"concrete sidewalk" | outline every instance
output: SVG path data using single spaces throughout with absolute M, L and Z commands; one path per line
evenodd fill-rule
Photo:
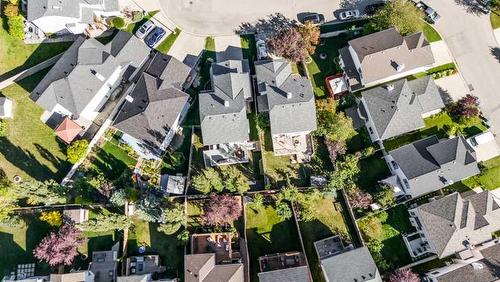
M 215 42 L 216 58 L 217 62 L 221 62 L 227 60 L 243 60 L 243 55 L 241 47 L 241 38 L 237 34 L 232 36 L 223 36 L 215 37 Z
M 438 66 L 449 63 L 453 62 L 453 58 L 444 40 L 439 41 L 430 43 L 430 45 L 435 61 L 434 66 Z

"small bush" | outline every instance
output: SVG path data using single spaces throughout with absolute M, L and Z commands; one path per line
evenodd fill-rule
M 24 20 L 22 16 L 11 16 L 13 17 L 8 17 L 7 21 L 8 29 L 9 34 L 15 38 L 20 39 L 24 39 Z
M 116 17 L 111 20 L 111 25 L 116 28 L 119 29 L 121 29 L 125 27 L 125 20 L 122 18 L 120 17 Z
M 8 1 L 10 4 L 17 5 L 19 4 L 19 0 L 10 0 Z
M 5 5 L 4 10 L 4 15 L 8 17 L 12 17 L 20 15 L 19 14 L 19 6 L 16 4 L 9 3 Z
M 62 216 L 60 212 L 58 211 L 46 211 L 41 213 L 39 219 L 48 223 L 49 225 L 54 226 L 56 227 L 61 225 L 62 223 Z
M 0 137 L 5 137 L 7 134 L 7 125 L 6 121 L 2 120 L 0 120 Z
M 67 152 L 67 160 L 73 164 L 77 163 L 85 154 L 89 144 L 87 140 L 79 140 L 75 141 L 68 147 Z

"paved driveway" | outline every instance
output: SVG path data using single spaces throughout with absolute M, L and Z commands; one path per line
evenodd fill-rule
M 500 63 L 492 54 L 492 48 L 498 47 L 491 28 L 488 15 L 483 15 L 477 16 L 469 13 L 462 7 L 455 4 L 454 0 L 425 0 L 442 15 L 442 19 L 435 25 L 443 36 L 456 60 L 466 82 L 472 90 L 472 93 L 480 98 L 481 107 L 486 117 L 490 119 L 493 131 L 496 135 L 496 141 L 500 144 Z
M 215 42 L 216 58 L 217 62 L 222 62 L 226 60 L 243 60 L 243 55 L 241 47 L 241 38 L 235 34 L 230 36 L 223 36 L 215 37 Z
M 334 20 L 340 9 L 350 9 L 354 7 L 362 11 L 368 3 L 376 2 L 381 0 L 155 0 L 159 1 L 163 11 L 169 19 L 184 31 L 198 35 L 209 36 L 231 35 L 243 23 L 254 23 L 260 19 L 264 19 L 268 15 L 279 13 L 283 14 L 285 17 L 296 20 L 303 17 L 304 14 L 313 12 L 323 14 L 326 21 L 330 21 Z
M 193 67 L 196 63 L 204 48 L 205 42 L 205 38 L 191 35 L 187 33 L 181 32 L 181 33 L 172 46 L 167 54 L 183 62 L 188 66 Z

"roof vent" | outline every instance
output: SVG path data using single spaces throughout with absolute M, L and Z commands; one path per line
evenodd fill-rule
M 394 85 L 393 84 L 390 84 L 386 85 L 387 92 L 388 90 L 389 92 L 393 90 L 394 90 Z
M 292 97 L 292 93 L 291 92 L 287 92 L 286 97 L 287 99 L 291 99 Z
M 401 72 L 405 67 L 405 64 L 397 64 L 396 70 L 397 72 Z
M 471 264 L 474 270 L 480 270 L 484 268 L 484 265 L 478 262 L 474 262 Z
M 135 100 L 134 99 L 132 96 L 128 95 L 124 98 L 129 102 L 131 103 Z
M 224 101 L 224 105 L 225 107 L 229 107 L 229 101 L 225 100 Z

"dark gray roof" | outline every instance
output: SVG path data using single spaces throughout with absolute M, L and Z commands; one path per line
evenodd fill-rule
M 266 97 L 257 99 L 259 103 L 259 111 L 268 111 L 269 113 L 272 135 L 279 134 L 301 132 L 307 132 L 316 130 L 316 112 L 314 95 L 311 83 L 307 78 L 296 75 L 292 75 L 290 63 L 284 59 L 257 61 L 255 64 L 257 79 L 257 87 L 260 95 Z
M 491 239 L 491 233 L 500 228 L 500 210 L 494 208 L 494 196 L 488 191 L 484 191 L 479 193 L 474 193 L 468 196 L 463 197 L 457 192 L 423 205 L 416 208 L 427 237 L 433 246 L 436 253 L 439 257 L 444 257 L 466 249 L 464 243 L 466 240 L 475 245 Z
M 404 79 L 392 82 L 390 84 L 373 88 L 362 92 L 362 99 L 364 106 L 360 104 L 360 109 L 367 111 L 373 122 L 375 129 L 382 140 L 397 136 L 424 127 L 425 125 L 422 116 L 425 113 L 443 108 L 444 104 L 439 93 L 438 89 L 430 75 L 425 77 L 411 81 Z M 394 87 L 389 91 L 389 87 Z
M 367 281 L 374 282 L 382 282 L 380 274 L 374 261 L 366 246 L 354 249 L 323 259 L 320 261 L 324 274 L 328 279 L 328 281 L 354 281 L 363 282 Z
M 302 266 L 289 268 L 270 271 L 262 272 L 258 273 L 259 281 L 262 282 L 279 282 L 283 281 L 292 282 L 309 282 L 309 272 L 307 266 Z
M 195 282 L 199 281 L 208 282 L 244 282 L 243 264 L 239 263 L 232 264 L 216 265 L 215 262 L 215 253 L 207 253 L 205 254 L 192 254 L 184 256 L 185 278 L 185 282 Z
M 51 111 L 57 103 L 62 106 L 75 115 L 79 115 L 97 93 L 100 88 L 104 86 L 105 81 L 100 80 L 96 74 L 102 75 L 106 80 L 120 66 L 124 68 L 121 75 L 128 73 L 141 65 L 150 53 L 150 49 L 141 41 L 129 33 L 121 31 L 108 44 L 104 45 L 95 39 L 86 39 L 80 36 L 55 64 L 34 90 L 31 94 L 31 98 L 45 109 Z
M 59 0 L 36 0 L 32 1 L 27 1 L 27 18 L 29 22 L 47 16 L 54 16 L 78 18 L 82 18 L 84 22 L 88 22 L 88 18 L 85 14 L 93 13 L 92 10 L 99 10 L 107 12 L 112 11 L 119 11 L 119 7 L 118 0 L 65 0 L 63 1 Z M 91 8 L 90 9 L 89 5 L 96 6 Z
M 448 185 L 452 182 L 456 182 L 479 173 L 479 171 L 475 157 L 475 153 L 461 136 L 449 139 L 438 140 L 436 136 L 429 137 L 409 144 L 389 152 L 389 153 L 408 179 L 412 196 L 416 196 L 435 191 Z
M 251 96 L 251 87 L 248 60 L 238 61 L 231 60 L 218 63 L 212 65 L 212 91 L 199 93 L 199 105 L 202 135 L 203 145 L 210 145 L 235 142 L 244 142 L 249 140 L 249 124 L 246 113 L 246 101 Z

